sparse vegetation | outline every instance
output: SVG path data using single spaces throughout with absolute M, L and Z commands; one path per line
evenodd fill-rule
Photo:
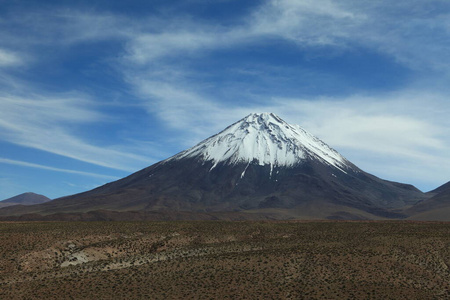
M 234 222 L 193 221 L 189 222 L 42 222 L 0 223 L 0 299 L 167 299 L 337 299 L 448 299 L 450 295 L 450 223 L 378 222 Z

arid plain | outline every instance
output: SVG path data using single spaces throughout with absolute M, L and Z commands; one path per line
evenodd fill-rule
M 434 222 L 362 221 L 242 222 L 207 221 L 170 222 L 0 222 L 0 299 L 7 299 L 386 299 L 450 299 L 450 224 Z

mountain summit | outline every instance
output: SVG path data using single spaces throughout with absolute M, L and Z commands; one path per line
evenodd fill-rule
M 212 169 L 220 163 L 233 164 L 243 163 L 247 164 L 256 163 L 262 166 L 267 165 L 274 167 L 292 167 L 305 161 L 316 159 L 326 164 L 334 167 L 344 172 L 352 166 L 349 162 L 332 148 L 297 125 L 290 125 L 277 116 L 271 113 L 253 113 L 228 127 L 220 133 L 209 138 L 195 146 L 171 158 L 170 160 L 178 160 L 186 158 L 196 158 L 213 163 Z
M 274 114 L 268 113 L 251 114 L 191 148 L 122 179 L 83 193 L 57 199 L 45 204 L 25 208 L 0 210 L 0 215 L 30 213 L 51 214 L 55 213 L 103 211 L 137 212 L 156 213 L 160 215 L 190 214 L 190 219 L 205 213 L 212 218 L 221 218 L 224 214 L 241 218 L 254 218 L 258 216 L 282 219 L 294 218 L 313 219 L 357 219 L 402 218 L 401 209 L 414 204 L 427 196 L 412 186 L 383 180 L 361 170 L 319 139 L 296 125 L 290 125 Z

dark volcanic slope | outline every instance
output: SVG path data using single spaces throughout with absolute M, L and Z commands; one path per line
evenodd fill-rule
M 0 201 L 0 207 L 5 207 L 15 205 L 31 205 L 44 203 L 52 200 L 42 195 L 29 192 L 25 193 Z
M 321 206 L 331 204 L 353 208 L 384 217 L 399 217 L 388 210 L 411 204 L 425 196 L 412 186 L 385 181 L 361 171 L 337 172 L 330 167 L 311 161 L 293 168 L 275 168 L 270 178 L 270 167 L 255 164 L 230 166 L 222 164 L 210 171 L 211 163 L 202 164 L 194 159 L 186 159 L 182 161 L 161 162 L 131 175 L 123 179 L 84 193 L 62 198 L 37 206 L 5 209 L 0 211 L 4 215 L 36 212 L 47 214 L 61 212 L 84 212 L 102 209 L 125 211 L 135 210 L 158 211 L 186 211 L 211 212 L 277 208 L 292 209 L 306 205 L 316 206 L 320 210 Z M 240 178 L 245 168 L 245 175 Z
M 173 157 L 142 170 L 122 179 L 87 192 L 55 200 L 49 203 L 31 207 L 13 207 L 0 210 L 0 215 L 18 215 L 26 213 L 36 213 L 47 214 L 71 212 L 85 212 L 97 210 L 134 211 L 154 211 L 219 212 L 242 211 L 254 213 L 278 213 L 280 218 L 341 218 L 406 217 L 398 213 L 401 208 L 412 205 L 425 198 L 424 194 L 412 186 L 382 180 L 361 170 L 323 142 L 297 126 L 288 124 L 273 114 L 252 114 L 230 126 L 220 133 Z

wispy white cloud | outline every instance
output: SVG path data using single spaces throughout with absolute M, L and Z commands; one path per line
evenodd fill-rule
M 448 34 L 450 26 L 448 19 L 449 10 L 439 8 L 447 5 L 440 0 L 424 1 L 419 0 L 395 3 L 387 1 L 358 1 L 346 0 L 337 2 L 328 0 L 303 1 L 283 0 L 272 0 L 264 2 L 240 22 L 232 26 L 213 25 L 190 18 L 181 18 L 177 16 L 162 19 L 155 15 L 146 18 L 132 19 L 122 15 L 110 13 L 66 9 L 25 12 L 21 12 L 21 18 L 17 18 L 15 14 L 6 15 L 4 24 L 8 24 L 8 28 L 0 32 L 2 43 L 25 50 L 34 45 L 68 46 L 81 43 L 109 40 L 118 40 L 125 43 L 127 52 L 122 57 L 141 65 L 175 54 L 184 57 L 188 55 L 198 55 L 198 52 L 255 43 L 264 43 L 267 37 L 271 36 L 293 41 L 302 47 L 318 45 L 339 45 L 343 47 L 364 46 L 384 52 L 407 64 L 435 66 L 437 57 L 448 57 L 448 46 L 443 38 L 439 44 L 434 43 L 434 38 L 444 37 Z M 445 60 L 440 60 L 439 67 L 446 66 Z
M 277 37 L 297 42 L 300 46 L 315 45 L 337 44 L 344 37 L 349 37 L 351 33 L 349 27 L 354 27 L 358 18 L 353 12 L 341 8 L 333 2 L 328 0 L 306 1 L 277 0 L 264 3 L 245 20 L 238 25 L 231 27 L 206 25 L 189 19 L 174 18 L 170 22 L 170 27 L 165 22 L 163 26 L 155 21 L 150 27 L 140 27 L 129 36 L 126 59 L 141 66 L 169 56 L 198 56 L 199 52 L 214 50 L 258 43 L 264 43 L 267 37 Z
M 136 149 L 137 143 L 129 146 L 121 144 L 118 140 L 100 143 L 87 135 L 90 126 L 107 123 L 124 122 L 102 112 L 105 105 L 105 100 L 99 101 L 85 91 L 81 92 L 72 90 L 64 93 L 53 93 L 46 90 L 49 86 L 41 86 L 34 82 L 29 82 L 21 76 L 20 72 L 10 73 L 11 68 L 1 68 L 23 66 L 28 69 L 46 67 L 46 61 L 51 61 L 62 52 L 65 56 L 72 47 L 85 43 L 96 43 L 110 40 L 119 41 L 130 35 L 135 25 L 134 21 L 106 13 L 83 12 L 78 10 L 52 10 L 22 11 L 3 15 L 0 25 L 0 139 L 7 142 L 48 152 L 96 165 L 130 172 L 143 167 L 155 161 L 150 155 L 151 149 Z
M 236 117 L 243 116 L 249 113 L 252 109 L 243 105 L 236 106 L 218 102 L 206 96 L 200 94 L 186 86 L 177 85 L 171 82 L 163 81 L 142 80 L 136 79 L 133 81 L 140 96 L 144 99 L 148 99 L 145 103 L 145 107 L 149 113 L 155 115 L 164 122 L 164 125 L 181 133 L 177 140 L 185 147 L 190 146 L 204 138 L 209 134 L 213 134 L 222 129 L 225 124 L 236 121 Z
M 35 168 L 43 170 L 66 173 L 79 175 L 92 177 L 110 180 L 115 180 L 119 179 L 118 177 L 87 172 L 60 168 L 52 167 L 39 164 L 21 161 L 3 158 L 0 158 L 0 163 L 13 165 L 32 168 Z
M 68 46 L 85 42 L 95 42 L 104 41 L 110 39 L 116 39 L 128 36 L 134 25 L 133 20 L 123 18 L 118 15 L 111 14 L 103 12 L 97 13 L 90 11 L 83 11 L 75 9 L 47 9 L 38 10 L 31 10 L 14 11 L 3 16 L 3 22 L 0 23 L 0 28 L 5 28 L 0 33 L 0 37 L 2 37 L 2 44 L 7 44 L 14 47 L 24 49 L 31 47 L 42 46 L 49 46 L 53 47 L 62 46 Z
M 180 54 L 181 51 L 183 55 L 185 55 L 199 49 L 203 49 L 210 46 L 217 46 L 218 42 L 218 37 L 212 32 L 193 32 L 185 30 L 181 30 L 176 32 L 166 32 L 154 34 L 143 33 L 138 35 L 129 42 L 127 59 L 128 59 L 139 65 L 145 64 L 153 61 L 161 57 L 172 55 Z
M 8 67 L 20 65 L 25 62 L 24 61 L 22 57 L 21 57 L 17 54 L 10 51 L 5 50 L 0 48 L 0 68 L 3 67 Z
M 6 95 L 0 97 L 0 138 L 8 142 L 45 151 L 97 165 L 127 171 L 132 171 L 144 164 L 150 158 L 131 153 L 123 152 L 107 146 L 96 145 L 92 142 L 85 141 L 75 129 L 80 126 L 86 126 L 91 123 L 109 121 L 106 117 L 97 111 L 94 103 L 79 95 L 61 95 L 61 97 L 45 97 L 34 95 L 27 98 L 21 98 Z
M 338 44 L 343 42 L 338 39 L 348 38 L 350 32 L 364 17 L 348 9 L 344 8 L 340 6 L 340 2 L 326 0 L 306 1 L 280 0 L 282 1 L 268 1 L 253 13 L 247 26 L 247 30 L 254 35 L 273 35 L 281 37 L 306 45 L 319 45 Z
M 358 148 L 362 150 L 401 155 L 415 155 L 416 151 L 431 150 L 444 150 L 446 146 L 442 135 L 447 136 L 446 129 L 449 123 L 441 114 L 448 109 L 445 103 L 445 97 L 438 98 L 425 94 L 420 94 L 410 98 L 411 92 L 405 90 L 404 93 L 386 94 L 384 98 L 356 96 L 343 98 L 326 98 L 310 100 L 302 99 L 274 99 L 274 102 L 280 106 L 279 110 L 290 119 L 297 119 L 316 133 L 337 146 Z
M 392 2 L 388 1 L 362 1 L 344 0 L 339 2 L 326 0 L 308 1 L 282 0 L 271 0 L 262 5 L 253 14 L 245 30 L 249 31 L 258 36 L 269 34 L 293 41 L 302 47 L 313 46 L 330 46 L 350 49 L 355 46 L 364 47 L 383 53 L 410 68 L 417 69 L 431 69 L 449 72 L 449 48 L 448 37 L 450 29 L 450 5 L 440 0 L 425 1 L 421 0 Z
M 448 71 L 449 45 L 446 41 L 450 28 L 448 5 L 439 0 L 425 1 L 417 0 L 413 1 L 393 3 L 389 1 L 360 1 L 346 0 L 337 2 L 328 0 L 303 1 L 285 0 L 272 0 L 261 3 L 245 20 L 231 27 L 215 26 L 191 20 L 172 18 L 168 27 L 166 23 L 151 22 L 151 26 L 134 26 L 127 38 L 127 59 L 140 66 L 162 58 L 175 55 L 185 57 L 189 55 L 195 56 L 204 51 L 251 44 L 271 42 L 270 37 L 283 39 L 296 43 L 299 47 L 322 46 L 331 46 L 328 51 L 340 51 L 339 48 L 350 49 L 356 46 L 371 49 L 389 56 L 408 67 L 418 69 L 434 69 Z

